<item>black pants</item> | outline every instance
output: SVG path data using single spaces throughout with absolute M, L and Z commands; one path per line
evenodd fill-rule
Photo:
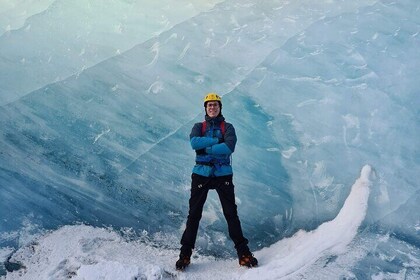
M 210 189 L 215 189 L 217 192 L 223 209 L 223 213 L 228 225 L 228 229 L 229 235 L 235 245 L 238 255 L 241 255 L 249 250 L 248 245 L 247 247 L 248 241 L 243 235 L 239 218 L 237 212 L 237 207 L 235 201 L 234 186 L 232 182 L 232 175 L 217 177 L 205 177 L 194 173 L 192 174 L 191 193 L 189 201 L 189 213 L 186 225 L 186 228 L 182 236 L 181 242 L 182 246 L 181 251 L 187 254 L 194 248 L 200 220 L 202 216 L 203 207 Z

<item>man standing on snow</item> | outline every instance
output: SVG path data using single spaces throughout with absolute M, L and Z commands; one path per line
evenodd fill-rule
M 257 259 L 253 256 L 248 247 L 248 241 L 243 235 L 235 201 L 234 186 L 232 182 L 233 173 L 230 161 L 230 156 L 234 151 L 237 139 L 233 125 L 226 122 L 221 112 L 222 104 L 220 96 L 214 93 L 208 93 L 204 99 L 204 105 L 206 114 L 204 122 L 196 123 L 193 127 L 190 136 L 190 142 L 192 147 L 196 152 L 196 164 L 193 169 L 191 187 L 191 195 L 189 201 L 189 213 L 185 230 L 182 236 L 181 243 L 181 251 L 176 266 L 176 270 L 182 270 L 190 264 L 190 259 L 195 243 L 200 220 L 202 216 L 203 207 L 210 189 L 215 189 L 218 194 L 228 226 L 229 236 L 233 241 L 238 254 L 239 262 L 241 266 L 253 267 L 258 265 Z

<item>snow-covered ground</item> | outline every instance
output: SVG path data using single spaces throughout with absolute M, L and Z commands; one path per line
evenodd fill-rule
M 99 228 L 83 225 L 65 226 L 41 237 L 30 245 L 20 249 L 12 256 L 11 261 L 21 263 L 23 268 L 7 275 L 5 279 L 139 279 L 259 279 L 300 279 L 305 278 L 305 270 L 322 258 L 327 259 L 331 256 L 336 256 L 346 252 L 366 214 L 371 182 L 369 178 L 375 175 L 370 166 L 366 165 L 362 169 L 361 174 L 352 187 L 351 191 L 338 215 L 331 221 L 322 224 L 315 230 L 308 232 L 302 230 L 293 235 L 255 253 L 261 265 L 257 268 L 250 269 L 239 267 L 237 259 L 216 259 L 212 257 L 194 254 L 191 264 L 184 273 L 173 270 L 178 251 L 160 248 L 141 242 L 126 240 L 119 234 L 109 229 Z
M 197 279 L 258 279 L 262 278 L 325 279 L 420 279 L 420 165 L 419 138 L 420 0 L 414 0 L 302 0 L 298 1 L 220 0 L 88 0 L 0 0 L 0 261 L 20 262 L 25 268 L 6 275 L 5 266 L 0 262 L 0 277 L 29 279 L 94 278 L 148 279 L 170 277 Z M 216 91 L 223 97 L 223 114 L 235 127 L 239 141 L 233 157 L 235 191 L 244 232 L 261 264 L 259 268 L 250 270 L 239 268 L 229 239 L 217 195 L 209 194 L 200 225 L 193 262 L 186 273 L 174 273 L 173 268 L 178 252 L 179 240 L 188 210 L 190 174 L 195 158 L 187 139 L 193 124 L 203 120 L 202 98 L 207 91 Z M 352 194 L 344 205 L 360 168 L 366 164 L 374 169 L 367 206 L 358 205 L 368 197 Z M 367 211 L 355 211 L 356 205 Z

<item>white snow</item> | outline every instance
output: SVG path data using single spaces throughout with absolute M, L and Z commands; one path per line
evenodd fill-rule
M 31 245 L 20 249 L 13 255 L 12 260 L 23 264 L 25 268 L 8 274 L 4 279 L 147 279 L 291 279 L 300 279 L 299 274 L 318 260 L 333 255 L 338 255 L 346 252 L 347 247 L 356 235 L 357 231 L 365 216 L 369 194 L 371 167 L 367 165 L 362 168 L 360 176 L 353 185 L 350 193 L 336 218 L 322 224 L 316 229 L 310 232 L 300 231 L 290 238 L 286 238 L 267 248 L 254 252 L 260 263 L 258 268 L 248 269 L 239 267 L 236 259 L 216 259 L 212 257 L 194 254 L 190 265 L 185 272 L 178 272 L 173 269 L 179 251 L 161 248 L 137 241 L 127 241 L 117 233 L 109 229 L 81 225 L 65 226 L 57 230 L 44 235 Z

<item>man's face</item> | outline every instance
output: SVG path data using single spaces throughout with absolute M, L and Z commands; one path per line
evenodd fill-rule
M 212 118 L 218 116 L 220 112 L 220 107 L 218 102 L 216 101 L 208 101 L 206 107 L 206 112 L 208 116 Z

